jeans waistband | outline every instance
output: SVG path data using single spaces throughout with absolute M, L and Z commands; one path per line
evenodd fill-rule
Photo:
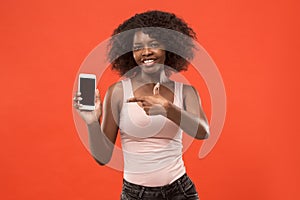
M 186 173 L 179 178 L 171 183 L 167 185 L 161 186 L 150 187 L 148 186 L 143 186 L 132 183 L 129 182 L 124 179 L 123 180 L 123 186 L 128 188 L 129 189 L 140 191 L 140 190 L 145 191 L 149 190 L 154 191 L 159 191 L 166 190 L 170 189 L 179 184 L 183 187 L 185 187 L 186 184 L 188 184 L 189 177 L 188 177 Z

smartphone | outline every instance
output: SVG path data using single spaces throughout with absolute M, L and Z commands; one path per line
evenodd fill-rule
M 95 109 L 95 98 L 96 80 L 96 75 L 94 74 L 89 74 L 81 73 L 80 75 L 79 73 L 78 87 L 78 91 L 80 91 L 82 99 L 79 103 L 83 105 L 80 108 L 80 110 L 87 110 L 91 111 Z

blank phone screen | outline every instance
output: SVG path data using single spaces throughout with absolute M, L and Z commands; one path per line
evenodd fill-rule
M 82 100 L 79 102 L 84 105 L 88 105 L 93 106 L 94 104 L 95 81 L 95 79 L 85 78 L 80 78 L 80 89 Z

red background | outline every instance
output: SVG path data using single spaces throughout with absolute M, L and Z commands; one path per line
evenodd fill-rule
M 299 121 L 299 54 L 299 2 L 295 0 L 261 1 L 256 0 L 248 1 L 233 0 L 229 1 L 165 0 L 140 1 L 136 0 L 111 1 L 87 0 L 83 1 L 65 0 L 40 1 L 36 0 L 1 1 L 0 11 L 1 31 L 0 43 L 1 75 L 1 99 L 0 110 L 1 124 L 0 131 L 1 135 L 0 144 L 1 148 L 0 199 L 118 199 L 121 189 L 122 173 L 96 164 L 82 144 L 76 132 L 72 115 L 72 93 L 73 85 L 79 66 L 92 49 L 111 34 L 113 29 L 125 19 L 136 13 L 152 9 L 159 9 L 173 12 L 187 21 L 198 34 L 198 40 L 214 59 L 222 75 L 227 95 L 227 112 L 226 121 L 221 137 L 212 152 L 202 160 L 198 159 L 198 152 L 202 142 L 197 141 L 189 148 L 184 157 L 188 172 L 194 181 L 202 200 L 237 199 L 277 199 L 291 200 L 300 198 L 299 189 Z M 210 100 L 205 90 L 203 96 L 204 110 L 210 114 Z M 186 74 L 192 83 L 198 82 L 191 75 Z M 106 86 L 101 89 L 103 93 Z

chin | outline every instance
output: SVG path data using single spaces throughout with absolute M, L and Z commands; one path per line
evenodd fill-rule
M 139 66 L 141 67 L 141 71 L 144 73 L 151 74 L 160 73 L 162 69 L 163 68 L 159 65 L 155 65 L 151 66 Z

